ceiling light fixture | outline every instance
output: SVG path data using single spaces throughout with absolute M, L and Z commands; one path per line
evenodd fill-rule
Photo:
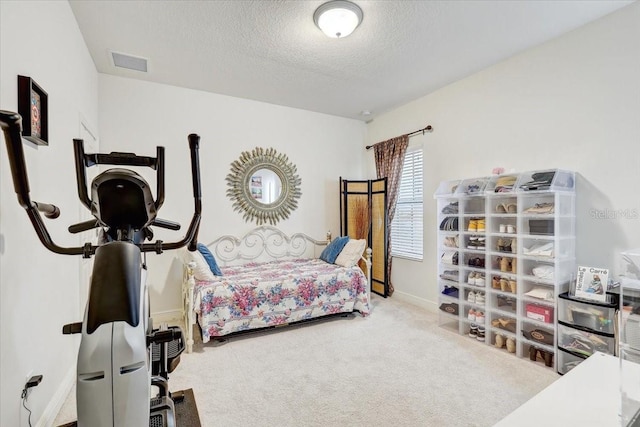
M 333 0 L 319 6 L 314 13 L 314 22 L 328 37 L 335 38 L 343 38 L 351 34 L 358 26 L 362 22 L 363 14 L 359 6 L 349 1 L 343 0 Z

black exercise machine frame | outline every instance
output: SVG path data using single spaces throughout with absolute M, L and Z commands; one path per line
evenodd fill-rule
M 0 110 L 0 126 L 4 134 L 14 186 L 20 206 L 24 208 L 42 244 L 52 252 L 65 255 L 81 255 L 85 258 L 91 257 L 99 246 L 88 243 L 80 247 L 63 247 L 56 244 L 52 239 L 40 214 L 41 212 L 48 218 L 54 219 L 59 217 L 60 211 L 58 207 L 52 204 L 32 201 L 30 197 L 30 190 L 22 140 L 22 117 L 14 112 Z M 74 138 L 75 163 L 78 191 L 81 202 L 91 210 L 91 203 L 88 196 L 86 178 L 86 167 L 101 164 L 152 167 L 158 174 L 157 187 L 156 209 L 163 205 L 164 199 L 164 147 L 157 147 L 157 158 L 138 156 L 132 153 L 88 154 L 84 153 L 82 140 Z M 142 252 L 154 252 L 159 254 L 166 250 L 172 250 L 187 246 L 191 252 L 196 249 L 202 206 L 199 167 L 199 136 L 191 133 L 188 137 L 191 157 L 192 181 L 194 200 L 194 213 L 185 236 L 180 241 L 167 243 L 160 240 L 150 243 L 141 243 L 137 245 Z M 96 219 L 69 226 L 69 232 L 75 233 L 103 226 Z M 176 230 L 180 228 L 178 224 L 156 218 L 150 225 Z

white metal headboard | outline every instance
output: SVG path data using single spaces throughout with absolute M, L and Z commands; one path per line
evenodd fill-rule
M 314 239 L 303 233 L 298 233 L 288 236 L 276 227 L 263 225 L 255 228 L 241 238 L 230 235 L 220 237 L 207 245 L 214 255 L 218 264 L 224 266 L 244 264 L 248 262 L 265 262 L 277 260 L 300 258 L 314 258 L 319 256 L 320 252 L 331 240 L 331 233 L 327 231 L 326 240 L 322 241 Z

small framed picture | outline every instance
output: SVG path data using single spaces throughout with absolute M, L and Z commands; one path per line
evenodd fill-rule
M 251 178 L 251 187 L 262 187 L 262 176 L 260 175 L 253 175 Z
M 608 283 L 609 269 L 591 267 L 579 266 L 577 276 L 574 293 L 574 297 L 585 299 L 606 302 L 607 300 L 607 295 L 606 295 Z
M 38 84 L 29 77 L 18 75 L 18 111 L 22 118 L 22 125 L 23 129 L 22 136 L 26 139 L 38 145 L 48 145 L 48 95 Z
M 251 187 L 251 194 L 254 199 L 261 200 L 262 198 L 262 188 L 260 187 Z

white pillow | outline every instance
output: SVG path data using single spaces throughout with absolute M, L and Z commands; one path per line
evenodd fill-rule
M 185 260 L 188 264 L 188 262 L 194 261 L 196 265 L 193 269 L 193 275 L 196 280 L 207 281 L 214 281 L 215 277 L 210 268 L 208 264 L 202 255 L 198 250 L 192 252 L 185 249 Z
M 357 264 L 363 253 L 366 247 L 366 240 L 362 239 L 356 240 L 350 239 L 340 253 L 336 259 L 334 264 L 346 267 L 351 267 Z

